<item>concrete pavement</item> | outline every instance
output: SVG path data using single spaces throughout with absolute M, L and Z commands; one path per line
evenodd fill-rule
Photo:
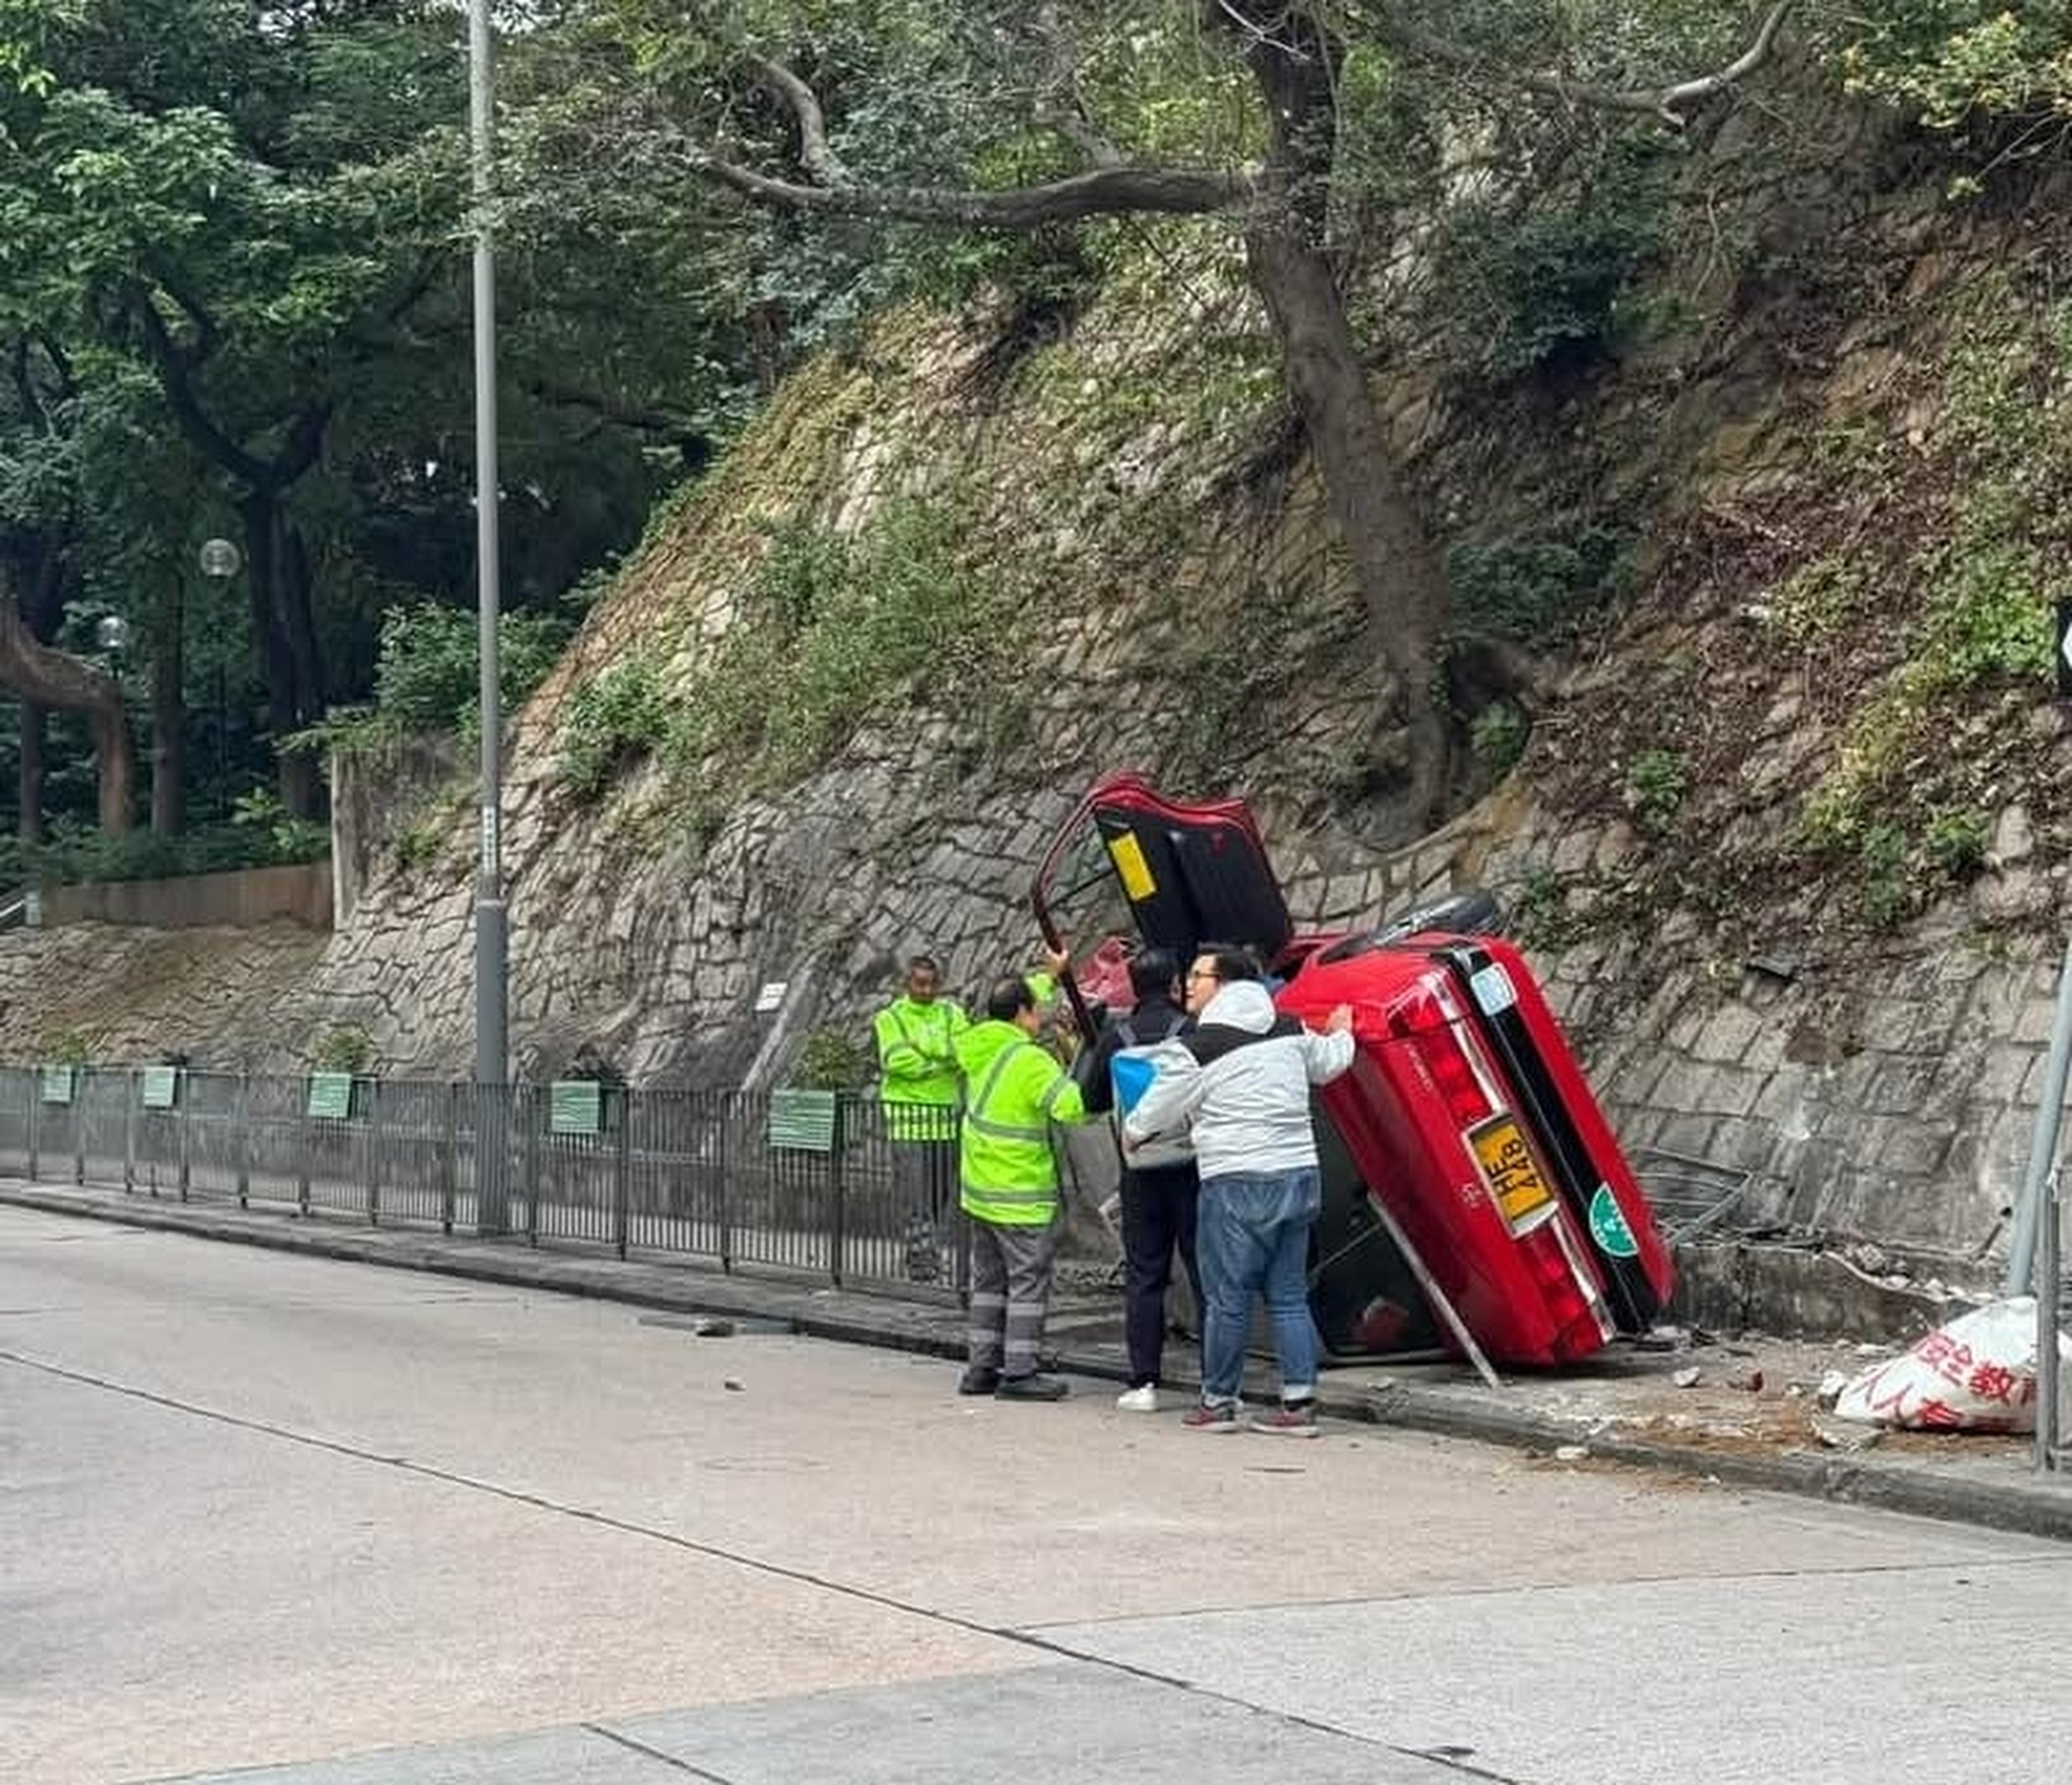
M 1675 1353 L 1615 1350 L 1560 1373 L 1516 1375 L 1490 1390 L 1461 1364 L 1342 1368 L 1326 1372 L 1322 1399 L 1337 1416 L 1552 1452 L 1581 1445 L 1597 1461 L 1682 1471 L 1705 1480 L 1780 1491 L 2072 1540 L 2072 1483 L 2034 1476 L 2028 1440 L 1932 1433 L 1899 1434 L 1870 1453 L 1827 1450 L 1811 1429 L 1812 1390 L 1831 1368 L 1852 1373 L 1865 1362 L 1852 1345 L 1811 1345 L 1746 1335 L 1745 1345 Z M 210 1201 L 183 1205 L 107 1189 L 0 1182 L 0 1203 L 238 1242 L 306 1256 L 360 1261 L 525 1289 L 552 1289 L 645 1307 L 742 1315 L 809 1335 L 950 1358 L 961 1352 L 963 1321 L 947 1295 L 919 1290 L 899 1298 L 745 1270 L 726 1273 L 686 1261 L 444 1236 L 423 1228 L 301 1219 Z M 1114 1293 L 1106 1289 L 1092 1297 L 1060 1296 L 1050 1322 L 1050 1341 L 1067 1366 L 1083 1373 L 1117 1378 L 1124 1369 Z M 1762 1395 L 1738 1392 L 1730 1383 L 1753 1368 L 1766 1378 Z M 1695 1363 L 1704 1382 L 1687 1391 L 1670 1379 Z M 1190 1359 L 1184 1348 L 1168 1362 L 1183 1385 Z
M 0 1777 L 65 1784 L 228 1774 L 299 1785 L 678 1779 L 841 1784 L 987 1777 L 1206 1785 L 1252 1778 L 1428 1785 L 1474 1766 L 1532 1785 L 1741 1779 L 1868 1785 L 1897 1766 L 1951 1782 L 2010 1777 L 2015 1751 L 1977 1712 L 1982 1680 L 2025 1695 L 2021 1753 L 2043 1758 L 2072 1743 L 2072 1700 L 2039 1662 L 2059 1646 L 2072 1553 L 2051 1544 L 1803 1501 L 1574 1469 L 1418 1433 L 1341 1425 L 1322 1443 L 1202 1437 L 1115 1412 L 1100 1384 L 1055 1409 L 959 1400 L 941 1362 L 771 1334 L 703 1339 L 616 1305 L 256 1251 L 12 1209 L 0 1213 Z

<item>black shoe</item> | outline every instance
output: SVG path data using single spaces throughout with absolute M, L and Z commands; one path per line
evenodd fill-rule
M 976 1366 L 966 1368 L 959 1380 L 957 1392 L 964 1396 L 988 1396 L 994 1394 L 1001 1384 L 1001 1373 L 996 1369 Z
M 1050 1402 L 1067 1398 L 1070 1386 L 1060 1379 L 1037 1374 L 1002 1379 L 995 1390 L 996 1397 L 1000 1399 Z

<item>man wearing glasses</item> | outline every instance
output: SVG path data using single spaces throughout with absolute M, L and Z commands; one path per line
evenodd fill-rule
M 1197 1018 L 1194 1029 L 1161 1054 L 1158 1074 L 1124 1122 L 1125 1137 L 1137 1145 L 1185 1126 L 1190 1129 L 1201 1183 L 1197 1232 L 1198 1259 L 1204 1297 L 1202 1399 L 1182 1421 L 1189 1429 L 1219 1433 L 1236 1430 L 1252 1301 L 1263 1295 L 1270 1318 L 1281 1379 L 1280 1407 L 1251 1420 L 1252 1429 L 1278 1435 L 1314 1437 L 1318 1344 L 1306 1298 L 1309 1236 L 1322 1207 L 1322 1175 L 1311 1124 L 1310 1089 L 1346 1071 L 1355 1055 L 1350 1008 L 1335 1009 L 1321 1034 L 1276 1012 L 1257 963 L 1246 950 L 1217 945 L 1198 949 L 1186 981 L 1186 1010 Z

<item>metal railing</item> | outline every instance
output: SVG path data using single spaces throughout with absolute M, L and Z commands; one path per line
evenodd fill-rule
M 953 1115 L 906 1109 L 890 1132 L 875 1095 L 790 1091 L 758 1093 L 579 1084 L 491 1086 L 327 1075 L 290 1077 L 157 1068 L 0 1067 L 0 1175 L 113 1187 L 140 1197 L 211 1203 L 612 1252 L 690 1257 L 865 1288 L 879 1285 L 948 1296 L 962 1289 L 966 1252 L 955 1185 Z

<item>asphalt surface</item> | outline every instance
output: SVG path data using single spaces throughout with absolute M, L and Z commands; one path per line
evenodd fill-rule
M 959 1400 L 941 1362 L 769 1334 L 705 1339 L 627 1308 L 0 1208 L 0 1779 L 92 1782 L 229 1776 L 293 1785 L 623 1785 L 1001 1779 L 1214 1785 L 1248 1779 L 1416 1785 L 1490 1775 L 1530 1785 L 1865 1785 L 1897 1773 L 1953 1783 L 2032 1775 L 2072 1746 L 2072 1697 L 2059 1662 L 2072 1551 L 2047 1542 L 1589 1466 L 1574 1469 L 1418 1433 L 1341 1425 L 1319 1442 L 1201 1436 L 1115 1411 L 1102 1384 L 1056 1408 Z

